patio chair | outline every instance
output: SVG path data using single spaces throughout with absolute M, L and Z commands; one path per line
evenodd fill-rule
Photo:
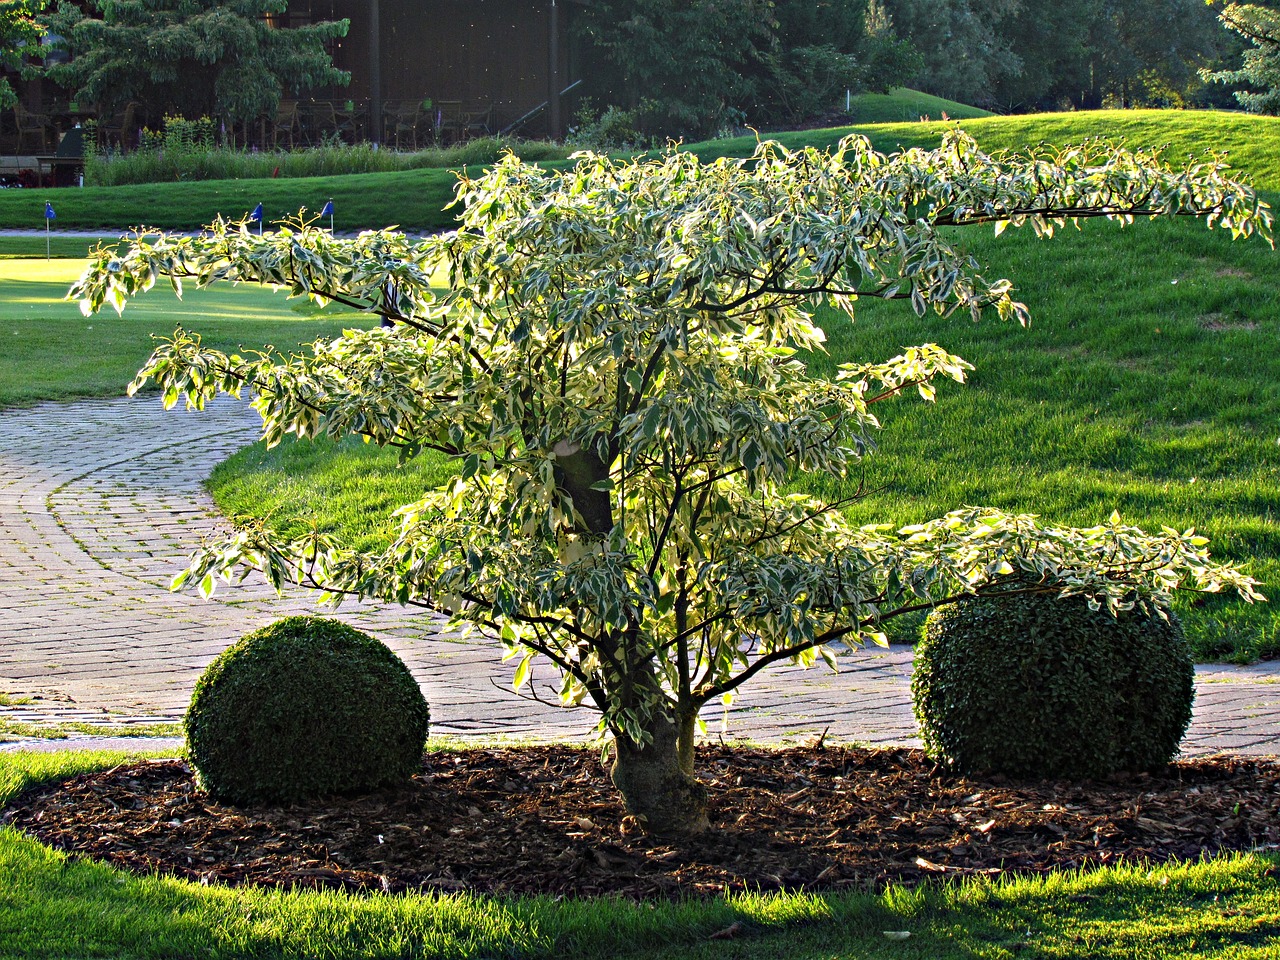
M 462 139 L 465 126 L 462 100 L 445 100 L 436 102 L 436 111 L 435 120 L 436 132 L 440 139 L 449 143 L 456 142 Z
M 301 134 L 301 120 L 297 100 L 281 100 L 278 105 L 272 128 L 272 148 L 278 148 L 282 139 L 286 138 L 291 149 Z
M 130 101 L 122 108 L 115 111 L 108 120 L 99 124 L 98 133 L 100 146 L 117 147 L 122 151 L 136 145 L 135 139 L 139 125 L 137 115 L 141 105 L 135 101 Z
M 321 144 L 327 136 L 337 135 L 339 131 L 338 117 L 333 101 L 311 101 L 306 106 L 306 113 L 303 131 L 307 143 L 313 146 Z
M 14 106 L 17 135 L 17 150 L 21 154 L 24 143 L 30 142 L 34 144 L 33 154 L 42 154 L 47 152 L 47 147 L 53 132 L 53 125 L 49 116 L 28 111 L 22 103 L 18 102 Z
M 385 129 L 387 138 L 393 141 L 395 149 L 400 150 L 407 147 L 417 149 L 419 128 L 425 123 L 425 117 L 419 101 L 400 100 L 387 102 L 384 106 Z
M 462 139 L 487 136 L 493 132 L 494 105 L 490 102 L 475 102 L 465 104 L 460 114 L 460 131 Z

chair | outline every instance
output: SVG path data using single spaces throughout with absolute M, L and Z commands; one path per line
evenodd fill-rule
M 366 120 L 364 112 L 354 101 L 347 101 L 348 106 L 340 108 L 335 108 L 336 128 L 339 134 L 345 142 L 354 144 L 359 142 L 362 128 L 365 124 Z
M 272 147 L 277 149 L 281 140 L 287 138 L 289 147 L 292 148 L 301 133 L 301 122 L 297 100 L 281 100 L 278 105 L 272 128 Z
M 303 129 L 307 144 L 314 146 L 321 144 L 326 136 L 335 135 L 339 132 L 338 118 L 334 104 L 330 101 L 312 101 L 307 104 L 305 122 Z
M 446 142 L 456 142 L 463 139 L 463 132 L 465 127 L 462 101 L 455 100 L 436 101 L 436 111 L 434 119 L 436 133 L 439 138 Z
M 131 100 L 121 109 L 114 112 L 109 120 L 99 124 L 98 131 L 100 145 L 108 147 L 114 146 L 123 151 L 132 143 L 138 129 L 137 114 L 141 104 Z
M 14 106 L 17 135 L 17 150 L 21 153 L 24 142 L 35 140 L 36 145 L 33 154 L 45 154 L 49 138 L 48 134 L 54 129 L 49 115 L 32 113 L 25 108 L 22 103 L 18 101 Z
M 413 149 L 417 149 L 419 128 L 424 118 L 420 101 L 399 100 L 385 102 L 384 107 L 385 132 L 388 139 L 394 141 L 394 148 L 398 150 L 404 149 L 406 144 Z
M 494 105 L 490 102 L 475 102 L 464 105 L 460 115 L 461 134 L 463 139 L 469 139 L 474 136 L 478 137 L 490 135 L 493 129 Z

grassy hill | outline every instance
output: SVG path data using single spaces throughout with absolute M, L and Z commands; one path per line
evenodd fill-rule
M 444 209 L 451 200 L 456 173 L 442 168 L 302 179 L 230 180 L 81 189 L 0 191 L 0 229 L 44 229 L 44 202 L 51 199 L 57 211 L 54 229 L 121 229 L 138 223 L 173 229 L 196 229 L 220 215 L 239 219 L 261 201 L 269 221 L 303 209 L 317 212 L 330 197 L 335 201 L 337 230 L 353 230 L 398 225 L 410 230 L 430 230 L 451 227 L 454 218 Z M 1136 147 L 1166 146 L 1171 161 L 1202 155 L 1209 150 L 1226 151 L 1232 166 L 1263 191 L 1280 191 L 1280 119 L 1233 112 L 1145 111 L 1105 111 L 1009 117 L 978 117 L 955 121 L 869 122 L 864 125 L 768 135 L 794 148 L 807 144 L 829 146 L 850 133 L 864 133 L 882 152 L 915 146 L 936 147 L 944 131 L 957 124 L 972 133 L 987 151 L 1014 149 L 1042 141 L 1065 146 L 1098 135 Z M 691 144 L 686 147 L 704 158 L 749 155 L 755 144 L 754 136 Z
M 858 124 L 917 121 L 926 118 L 941 120 L 944 115 L 953 120 L 994 116 L 991 112 L 950 100 L 900 86 L 884 94 L 870 93 L 853 96 L 850 111 L 850 120 Z

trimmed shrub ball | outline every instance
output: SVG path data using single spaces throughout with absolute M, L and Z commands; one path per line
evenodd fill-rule
M 1177 618 L 1133 609 L 1114 617 L 1104 609 L 1092 612 L 1083 596 L 1021 595 L 964 601 L 935 610 L 925 622 L 922 641 L 916 648 L 912 688 L 915 711 L 927 753 L 960 772 L 1038 778 L 1089 778 L 1121 771 L 1153 770 L 1166 764 L 1174 755 L 1191 719 L 1194 672 L 1190 651 Z
M 406 780 L 420 769 L 429 722 L 428 707 L 415 680 L 403 662 L 381 642 L 338 621 L 313 617 L 290 617 L 251 633 L 220 654 L 198 680 L 184 723 L 190 760 L 200 786 L 216 799 L 237 804 L 285 803 L 333 794 L 357 794 Z

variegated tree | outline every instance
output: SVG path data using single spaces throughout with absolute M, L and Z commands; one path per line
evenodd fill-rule
M 1173 172 L 1151 157 L 1096 144 L 1064 151 L 991 158 L 960 132 L 937 149 L 885 157 L 855 136 L 830 153 L 762 143 L 750 159 L 705 162 L 680 151 L 643 163 L 584 156 L 570 169 L 548 172 L 510 157 L 460 186 L 461 228 L 416 242 L 386 231 L 344 240 L 299 222 L 259 237 L 241 225 L 217 224 L 201 237 L 137 237 L 126 253 L 102 252 L 72 293 L 90 310 L 123 303 L 160 279 L 268 283 L 318 301 L 337 300 L 394 322 L 315 344 L 306 355 L 223 355 L 183 331 L 157 349 L 132 388 L 157 381 L 166 403 L 200 406 L 220 392 L 253 394 L 270 444 L 287 436 L 360 435 L 410 456 L 431 449 L 457 458 L 457 479 L 399 510 L 399 538 L 378 555 L 354 553 L 318 535 L 288 544 L 257 528 L 200 552 L 180 579 L 211 590 L 216 578 L 257 567 L 278 585 L 293 580 L 345 595 L 424 606 L 492 632 L 519 662 L 517 685 L 541 657 L 561 672 L 563 700 L 596 708 L 613 743 L 612 777 L 630 809 L 655 833 L 693 833 L 706 827 L 706 791 L 696 780 L 693 750 L 700 708 L 728 696 L 772 663 L 829 661 L 881 636 L 882 623 L 905 612 L 993 591 L 1083 592 L 1112 608 L 1163 599 L 1178 585 L 1256 597 L 1249 577 L 1208 560 L 1203 538 L 1170 530 L 1152 536 L 1113 520 L 1088 530 L 1047 527 L 1033 518 L 968 507 L 918 527 L 852 526 L 836 504 L 783 490 L 799 474 L 846 475 L 868 452 L 878 425 L 873 406 L 904 393 L 932 399 L 935 380 L 963 380 L 967 363 L 930 344 L 891 359 L 843 366 L 833 379 L 811 379 L 797 353 L 823 347 L 813 308 L 827 302 L 852 315 L 859 297 L 904 298 L 916 312 L 1027 319 L 1007 280 L 988 281 L 942 226 L 1028 224 L 1046 237 L 1069 219 L 1191 213 L 1238 236 L 1270 231 L 1268 208 L 1212 162 Z M 431 289 L 436 271 L 447 271 L 448 290 Z

